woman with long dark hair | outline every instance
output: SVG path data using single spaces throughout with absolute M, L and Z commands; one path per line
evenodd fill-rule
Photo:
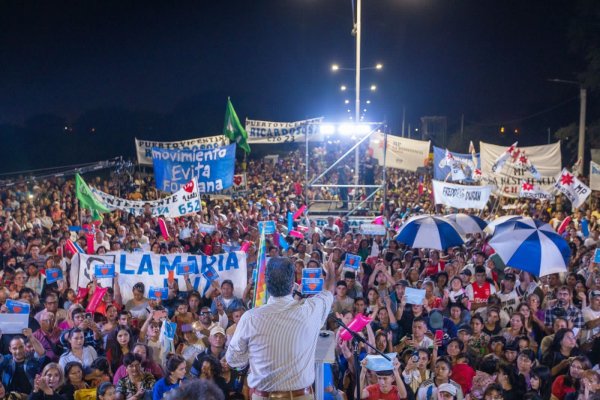
M 186 372 L 186 361 L 182 356 L 171 353 L 167 355 L 165 365 L 165 377 L 158 380 L 154 386 L 152 398 L 155 400 L 161 400 L 166 392 L 179 387 L 182 382 L 185 378 Z
M 127 327 L 120 326 L 108 336 L 107 340 L 106 349 L 107 349 L 106 356 L 110 364 L 113 371 L 115 371 L 123 364 L 123 356 L 132 350 L 134 342 L 134 338 L 131 330 Z
M 498 367 L 497 382 L 502 388 L 504 399 L 517 399 L 524 395 L 526 391 L 526 385 L 524 377 L 517 374 L 514 368 L 511 364 L 502 364 Z
M 550 368 L 553 377 L 566 374 L 569 370 L 570 364 L 569 358 L 579 355 L 576 338 L 574 332 L 570 329 L 563 328 L 556 332 L 548 353 L 542 358 L 542 363 Z
M 534 393 L 538 395 L 542 400 L 549 400 L 551 396 L 551 373 L 549 368 L 543 364 L 532 369 L 530 376 L 530 385 L 531 387 L 528 393 Z
M 577 391 L 579 381 L 582 376 L 583 372 L 592 368 L 592 366 L 588 358 L 584 356 L 577 356 L 567 360 L 568 364 L 569 364 L 567 372 L 558 376 L 552 384 L 552 394 L 551 399 L 556 400 L 564 400 L 567 394 Z
M 61 389 L 60 388 L 60 393 L 68 400 L 73 400 L 75 391 L 81 389 L 87 389 L 88 386 L 84 380 L 84 376 L 83 367 L 81 363 L 73 361 L 66 364 L 64 368 L 64 373 L 65 383 Z

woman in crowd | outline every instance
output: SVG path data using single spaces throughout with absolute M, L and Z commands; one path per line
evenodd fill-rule
M 515 312 L 511 317 L 509 326 L 502 330 L 501 335 L 505 338 L 507 342 L 512 342 L 519 336 L 527 334 L 525 326 L 525 319 L 523 315 L 517 312 Z
M 576 392 L 580 380 L 584 371 L 590 370 L 592 366 L 588 358 L 583 356 L 576 356 L 571 359 L 567 359 L 568 368 L 566 372 L 556 377 L 553 382 L 551 391 L 553 400 L 564 400 L 566 395 L 569 393 Z
M 543 356 L 542 363 L 550 368 L 553 378 L 568 373 L 570 364 L 570 358 L 579 355 L 576 339 L 573 331 L 564 327 L 556 332 L 548 353 Z
M 134 339 L 133 335 L 128 327 L 120 326 L 108 336 L 106 346 L 106 356 L 111 366 L 112 370 L 117 370 L 123 362 L 123 357 L 131 351 L 134 343 Z
M 28 399 L 31 400 L 65 400 L 64 396 L 59 393 L 64 383 L 64 377 L 62 368 L 57 363 L 50 363 L 45 366 L 40 375 L 37 375 L 34 381 L 34 385 L 33 390 Z
M 529 336 L 533 339 L 531 342 L 535 351 L 537 349 L 537 345 L 541 340 L 545 334 L 545 329 L 544 322 L 538 319 L 532 311 L 528 303 L 522 302 L 517 307 L 516 312 L 522 314 L 525 322 L 524 326 Z
M 531 382 L 530 384 L 531 377 L 531 373 L 532 369 L 535 365 L 536 359 L 534 351 L 530 349 L 524 349 L 518 354 L 516 363 L 517 367 L 517 374 L 524 377 L 527 389 L 531 389 Z
M 472 316 L 470 325 L 472 329 L 472 333 L 469 338 L 467 343 L 469 348 L 475 353 L 483 356 L 488 353 L 488 347 L 490 339 L 489 335 L 483 332 L 484 324 L 482 317 L 478 315 Z
M 116 385 L 117 399 L 120 400 L 140 400 L 145 397 L 146 392 L 151 392 L 155 383 L 155 379 L 152 374 L 143 371 L 141 365 L 142 359 L 138 354 L 129 353 L 124 356 L 123 362 L 126 368 L 126 376 L 120 379 Z
M 96 350 L 91 346 L 84 346 L 84 331 L 78 328 L 72 328 L 66 335 L 68 351 L 62 354 L 59 360 L 59 365 L 64 368 L 69 362 L 75 361 L 79 363 L 84 367 L 89 367 L 98 356 Z
M 502 388 L 504 399 L 518 399 L 525 394 L 526 390 L 525 378 L 517 374 L 513 366 L 509 364 L 501 364 L 498 368 L 497 382 Z
M 142 371 L 152 374 L 156 380 L 161 379 L 164 375 L 162 368 L 159 364 L 155 363 L 151 356 L 152 350 L 146 344 L 138 342 L 134 346 L 132 352 L 141 358 L 141 363 Z M 125 377 L 127 373 L 127 369 L 125 365 L 121 365 L 115 372 L 113 380 L 113 384 L 117 385 L 119 380 L 124 377 Z
M 116 400 L 116 386 L 109 382 L 105 382 L 101 384 L 100 384 L 97 390 L 97 400 Z
M 538 396 L 543 400 L 550 400 L 551 394 L 551 383 L 552 385 L 550 369 L 547 366 L 541 365 L 535 367 L 531 370 L 530 379 L 530 389 L 528 393 L 533 393 Z
M 65 382 L 64 386 L 60 390 L 60 394 L 63 395 L 66 400 L 74 400 L 75 392 L 81 389 L 87 389 L 88 387 L 87 383 L 84 380 L 84 373 L 82 364 L 75 361 L 73 361 L 66 364 L 64 368 L 64 376 Z
M 222 390 L 225 395 L 225 399 L 229 399 L 227 385 L 224 378 L 221 375 L 222 371 L 220 362 L 213 356 L 205 356 L 202 361 L 201 368 L 199 378 L 208 380 L 214 383 Z
M 166 392 L 176 388 L 180 385 L 185 378 L 186 374 L 186 360 L 179 355 L 171 353 L 167 356 L 165 364 L 165 376 L 157 381 L 155 385 L 154 384 L 152 399 L 155 400 L 161 400 Z
M 149 310 L 149 300 L 145 296 L 145 286 L 142 282 L 138 282 L 133 286 L 132 290 L 133 296 L 130 300 L 125 303 L 124 308 L 132 314 L 133 318 L 139 320 L 137 321 L 142 321 L 148 318 Z
M 495 307 L 487 309 L 487 318 L 484 325 L 483 332 L 491 337 L 499 334 L 502 330 L 500 323 L 500 310 Z

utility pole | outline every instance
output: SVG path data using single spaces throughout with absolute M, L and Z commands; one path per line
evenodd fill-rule
M 361 61 L 360 63 L 361 51 L 361 22 L 362 0 L 357 0 L 356 21 L 355 25 L 356 45 L 356 71 L 355 94 L 356 94 L 355 101 L 355 119 L 354 123 L 357 128 L 356 134 L 358 138 L 358 125 L 360 121 L 360 69 Z M 354 184 L 359 185 L 359 150 L 360 146 L 357 146 L 355 150 L 355 163 Z M 358 188 L 355 188 L 355 197 L 358 190 Z

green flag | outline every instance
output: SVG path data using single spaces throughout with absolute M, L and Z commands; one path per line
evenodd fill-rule
M 223 134 L 233 142 L 237 143 L 237 145 L 243 149 L 246 153 L 250 153 L 250 148 L 247 142 L 248 138 L 248 134 L 247 133 L 241 124 L 237 115 L 229 98 L 228 97 L 227 103 L 224 126 Z
M 99 220 L 102 218 L 100 213 L 107 213 L 111 211 L 98 201 L 86 183 L 80 175 L 76 173 L 76 196 L 80 203 L 80 207 L 91 210 L 93 216 L 93 220 Z

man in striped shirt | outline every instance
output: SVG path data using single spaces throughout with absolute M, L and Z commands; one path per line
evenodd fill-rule
M 294 265 L 288 258 L 275 257 L 270 259 L 266 269 L 266 284 L 269 297 L 267 304 L 250 310 L 243 314 L 226 353 L 226 360 L 231 367 L 240 368 L 250 365 L 248 384 L 251 389 L 252 400 L 261 400 L 274 396 L 280 398 L 306 400 L 314 399 L 312 385 L 315 379 L 314 366 L 316 345 L 320 329 L 324 324 L 331 309 L 336 282 L 335 267 L 331 259 L 326 264 L 326 277 L 324 283 L 324 291 L 310 298 L 299 301 L 295 300 L 292 295 L 295 274 Z

